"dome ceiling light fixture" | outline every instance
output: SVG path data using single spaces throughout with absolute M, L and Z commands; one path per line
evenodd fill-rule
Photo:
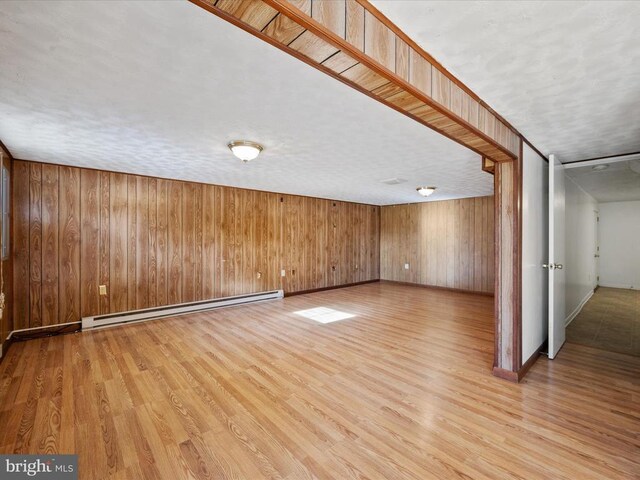
M 601 165 L 596 165 L 592 167 L 592 170 L 597 171 L 603 171 L 609 168 L 609 165 L 607 164 L 599 164 Z
M 427 197 L 431 195 L 435 192 L 436 188 L 437 187 L 429 186 L 421 186 L 423 187 L 419 187 L 416 189 L 419 194 L 424 197 Z
M 257 158 L 259 154 L 263 151 L 263 147 L 259 144 L 254 142 L 241 140 L 229 142 L 228 146 L 234 155 L 244 163 L 248 163 L 248 162 Z

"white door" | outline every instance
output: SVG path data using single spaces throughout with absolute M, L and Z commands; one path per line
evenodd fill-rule
M 594 210 L 594 230 L 593 234 L 594 242 L 594 257 L 592 277 L 592 288 L 597 288 L 599 281 L 599 260 L 600 256 L 599 243 L 599 233 L 598 229 L 599 223 L 599 212 Z
M 549 275 L 549 330 L 548 355 L 551 360 L 555 357 L 565 341 L 565 272 L 564 268 L 565 248 L 565 174 L 564 167 L 554 155 L 550 155 L 549 160 L 549 257 L 547 266 Z

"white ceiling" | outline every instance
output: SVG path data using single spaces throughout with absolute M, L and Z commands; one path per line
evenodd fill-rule
M 562 162 L 609 155 L 640 151 L 640 1 L 449 1 L 371 0 L 375 5 L 404 31 L 505 118 L 546 155 L 554 152 Z
M 25 2 L 1 1 L 0 6 L 0 137 L 16 158 L 57 163 L 376 204 L 386 204 L 421 201 L 414 188 L 423 184 L 438 186 L 432 200 L 492 194 L 494 178 L 480 170 L 480 156 L 333 79 L 188 2 Z M 246 139 L 263 143 L 266 151 L 252 163 L 244 164 L 232 157 L 225 144 L 234 139 Z M 379 182 L 396 176 L 410 181 L 391 186 Z
M 604 162 L 597 162 L 598 165 L 607 165 L 606 170 L 594 170 L 594 165 L 590 165 L 566 169 L 566 175 L 570 177 L 584 190 L 601 203 L 625 201 L 640 201 L 640 154 L 635 159 L 608 163 Z

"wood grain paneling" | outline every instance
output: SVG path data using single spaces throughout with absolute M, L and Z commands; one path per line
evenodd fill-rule
M 81 226 L 81 275 L 82 280 L 81 291 L 81 316 L 99 315 L 100 311 L 98 288 L 101 284 L 100 271 L 100 191 L 100 172 L 93 170 L 82 169 L 80 178 L 81 188 L 80 208 Z M 52 217 L 51 224 L 58 225 Z M 51 168 L 57 171 L 57 167 L 53 166 Z
M 346 41 L 361 51 L 364 51 L 365 13 L 365 9 L 355 0 L 346 0 Z
M 428 96 L 432 96 L 432 65 L 414 50 L 410 48 L 409 51 L 409 82 L 422 92 Z
M 252 27 L 261 30 L 276 16 L 277 11 L 265 4 L 254 0 L 217 0 L 216 6 L 237 18 Z
M 435 100 L 447 109 L 451 109 L 451 83 L 450 79 L 437 69 L 433 69 L 432 76 L 432 98 Z
M 149 279 L 150 245 L 149 233 L 151 225 L 149 217 L 149 179 L 145 177 L 135 177 L 136 203 L 135 202 L 136 221 L 134 234 L 136 250 L 135 267 L 135 296 L 134 309 L 148 308 L 149 304 L 149 299 L 150 283 Z M 131 205 L 131 199 L 129 199 L 129 205 Z
M 0 258 L 0 289 L 5 294 L 3 309 L 0 313 L 0 353 L 0 357 L 6 355 L 10 340 L 7 340 L 8 335 L 14 328 L 14 317 L 13 280 L 13 254 L 14 228 L 11 214 L 9 211 L 8 224 L 3 223 L 8 219 L 0 215 L 0 232 L 5 228 L 9 228 L 10 237 L 9 248 L 9 255 L 5 258 Z M 10 176 L 9 180 L 12 181 L 13 158 L 0 140 L 0 165 L 8 171 Z M 0 198 L 2 198 L 4 191 L 4 185 L 0 183 Z M 13 190 L 9 183 L 9 196 Z
M 169 267 L 168 244 L 168 190 L 169 180 L 156 179 L 156 192 L 157 198 L 156 209 L 157 221 L 156 244 L 156 265 L 157 287 L 156 296 L 157 300 L 155 305 L 164 305 L 168 304 L 168 275 Z
M 59 298 L 58 285 L 59 267 L 58 263 L 59 245 L 58 217 L 59 213 L 59 192 L 58 167 L 51 165 L 42 165 L 42 291 L 42 326 L 58 324 L 58 306 Z
M 517 161 L 495 164 L 494 179 L 495 209 L 494 214 L 497 227 L 495 231 L 495 258 L 497 269 L 496 293 L 495 297 L 496 327 L 494 373 L 500 375 L 506 372 L 517 372 L 522 365 L 521 348 L 522 343 L 521 330 L 522 307 L 521 302 L 522 289 L 521 285 L 522 253 L 522 175 L 522 153 Z
M 369 12 L 365 11 L 365 48 L 364 53 L 374 59 L 383 66 L 391 71 L 395 71 L 395 52 L 396 48 L 395 39 L 395 34 L 384 24 Z
M 311 32 L 307 30 L 288 45 L 289 47 L 316 62 L 321 63 L 338 52 L 337 48 Z
M 99 178 L 100 182 L 98 191 L 100 206 L 100 215 L 99 220 L 100 230 L 99 257 L 100 285 L 105 285 L 110 292 L 110 256 L 111 251 L 110 244 L 110 215 L 111 211 L 110 190 L 111 177 L 109 172 L 99 172 Z M 110 312 L 110 305 L 109 296 L 100 296 L 99 302 L 100 306 L 100 313 L 103 314 Z
M 311 8 L 312 18 L 340 37 L 345 39 L 345 32 L 346 26 L 345 22 L 346 16 L 345 0 L 333 0 L 329 1 L 323 0 L 312 0 L 312 4 Z
M 41 294 L 42 284 L 41 279 L 42 257 L 42 222 L 41 213 L 42 201 L 41 197 L 42 179 L 41 175 L 42 171 L 42 164 L 31 164 L 29 170 L 29 197 L 30 201 L 29 234 L 29 287 L 30 309 L 30 320 L 33 326 L 42 326 L 42 313 Z
M 410 81 L 410 49 L 407 43 L 400 39 L 396 37 L 395 69 L 395 73 L 401 77 L 404 81 Z
M 110 189 L 109 198 L 110 202 L 109 223 L 109 243 L 110 247 L 109 258 L 109 291 L 110 305 L 109 312 L 127 311 L 128 307 L 128 292 L 127 259 L 128 252 L 127 241 L 128 224 L 127 219 L 128 186 L 127 175 L 112 173 L 109 179 Z
M 494 263 L 493 240 L 493 197 L 479 197 L 474 198 L 381 207 L 380 279 L 488 293 L 493 293 Z M 409 264 L 409 269 L 405 269 L 405 264 Z
M 379 207 L 320 199 L 161 179 L 22 161 L 16 161 L 14 169 L 13 213 L 15 217 L 14 316 L 19 319 L 15 329 L 77 321 L 82 317 L 282 288 L 288 293 L 379 279 Z M 106 285 L 107 295 L 99 296 L 99 285 Z
M 29 176 L 30 164 L 25 162 L 14 162 L 12 183 L 13 243 L 13 258 L 14 292 L 13 299 L 14 329 L 21 329 L 28 328 L 30 323 L 30 286 L 28 281 L 29 277 L 30 253 L 29 233 L 30 225 L 30 201 Z
M 80 215 L 80 169 L 71 167 L 59 167 L 59 228 L 59 312 L 58 323 L 75 322 L 80 315 L 80 288 L 81 284 L 80 273 L 80 228 L 81 224 Z

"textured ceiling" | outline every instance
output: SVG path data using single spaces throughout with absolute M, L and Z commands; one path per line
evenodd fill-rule
M 593 169 L 593 165 L 566 169 L 566 175 L 571 177 L 575 182 L 600 203 L 608 202 L 629 201 L 635 201 L 640 200 L 640 154 L 637 159 L 613 162 L 606 164 L 609 168 L 599 171 Z
M 608 155 L 640 151 L 640 8 L 640 2 L 590 1 L 458 1 L 372 0 L 373 4 L 514 126 L 545 154 L 555 153 L 562 162 Z
M 363 95 L 188 2 L 0 2 L 0 7 L 0 137 L 15 157 L 57 163 L 376 204 L 386 204 L 421 201 L 414 188 L 423 184 L 438 186 L 432 200 L 492 194 L 493 178 L 480 170 L 480 156 Z M 232 157 L 225 144 L 234 139 L 254 140 L 266 146 L 261 157 L 246 165 Z M 394 176 L 410 180 L 397 186 L 379 183 Z

